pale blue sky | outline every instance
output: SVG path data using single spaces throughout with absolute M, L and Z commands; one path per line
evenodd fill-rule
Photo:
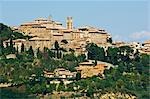
M 74 21 L 74 27 L 77 27 L 85 25 L 89 25 L 98 27 L 106 29 L 112 36 L 114 40 L 133 41 L 143 41 L 149 39 L 150 39 L 150 24 L 149 26 L 150 20 L 150 11 L 148 7 L 150 6 L 150 2 L 147 1 L 149 0 L 125 0 L 121 1 L 108 0 L 104 1 L 100 0 L 75 0 L 71 1 L 67 0 L 58 0 L 52 1 L 44 0 L 29 0 L 25 1 L 13 0 L 0 0 L 0 22 L 12 26 L 20 25 L 22 23 L 31 21 L 36 18 L 41 17 L 48 17 L 50 14 L 54 20 L 62 22 L 65 27 L 66 16 L 72 16 Z

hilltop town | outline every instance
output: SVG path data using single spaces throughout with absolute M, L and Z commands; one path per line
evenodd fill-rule
M 53 20 L 49 17 L 50 18 L 38 18 L 31 22 L 24 23 L 17 27 L 10 27 L 5 25 L 1 23 L 0 26 L 0 66 L 0 87 L 2 90 L 2 98 L 12 97 L 17 98 L 46 98 L 50 98 L 54 99 L 61 98 L 73 98 L 77 97 L 81 98 L 92 98 L 109 99 L 120 98 L 135 99 L 140 97 L 144 99 L 149 97 L 148 90 L 149 82 L 149 70 L 150 44 L 150 40 L 143 42 L 142 44 L 138 42 L 117 42 L 113 41 L 113 37 L 107 31 L 107 30 L 91 26 L 85 26 L 74 28 L 73 23 L 73 17 L 67 17 L 66 22 L 66 27 L 64 27 L 62 23 Z M 7 95 L 4 93 L 9 93 Z
M 24 44 L 26 48 L 29 48 L 31 45 L 35 51 L 38 48 L 43 51 L 44 47 L 51 48 L 53 47 L 55 41 L 58 41 L 61 46 L 66 48 L 66 50 L 72 49 L 75 50 L 76 53 L 79 54 L 85 53 L 85 48 L 86 44 L 90 43 L 94 43 L 100 45 L 109 45 L 109 41 L 111 41 L 111 37 L 107 31 L 103 29 L 96 28 L 91 26 L 85 26 L 77 28 L 73 28 L 73 18 L 71 17 L 67 17 L 66 23 L 66 27 L 63 27 L 61 22 L 53 21 L 50 17 L 49 19 L 41 18 L 36 19 L 32 22 L 30 22 L 22 24 L 18 27 L 13 27 L 12 29 L 15 31 L 23 33 L 26 35 L 32 36 L 34 37 L 28 40 L 15 40 L 14 42 L 17 48 L 17 45 L 20 49 L 22 43 Z M 67 41 L 67 44 L 63 44 L 65 43 L 62 41 Z
M 144 42 L 141 44 L 138 42 L 125 42 L 121 41 L 115 42 L 112 41 L 113 39 L 109 33 L 104 29 L 98 28 L 91 26 L 84 26 L 76 28 L 73 27 L 73 18 L 71 17 L 67 17 L 66 22 L 66 27 L 63 27 L 62 23 L 60 22 L 55 21 L 50 17 L 48 18 L 38 18 L 31 22 L 24 23 L 17 27 L 11 27 L 14 32 L 19 32 L 24 34 L 25 35 L 32 36 L 32 38 L 28 39 L 17 39 L 13 41 L 15 44 L 15 48 L 19 47 L 18 48 L 20 52 L 21 48 L 21 44 L 25 44 L 24 45 L 27 50 L 31 45 L 34 51 L 35 51 L 39 48 L 42 52 L 44 49 L 44 47 L 49 48 L 53 48 L 54 46 L 55 40 L 56 42 L 57 40 L 61 47 L 65 48 L 67 50 L 72 49 L 74 50 L 76 54 L 84 54 L 86 53 L 85 46 L 90 43 L 94 43 L 106 49 L 109 47 L 116 47 L 125 46 L 129 46 L 135 49 L 138 49 L 141 53 L 145 53 L 150 54 L 150 42 L 149 40 Z M 5 46 L 7 42 L 8 44 L 9 42 L 10 41 L 5 41 Z

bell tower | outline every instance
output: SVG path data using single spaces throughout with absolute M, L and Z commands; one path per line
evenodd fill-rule
M 67 17 L 66 25 L 67 29 L 73 29 L 73 22 L 72 17 Z

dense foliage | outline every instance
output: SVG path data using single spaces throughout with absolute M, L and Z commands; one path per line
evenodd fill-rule
M 23 35 L 23 34 L 18 32 L 14 32 L 11 28 L 1 23 L 0 24 L 0 38 L 1 36 L 0 40 L 3 40 L 1 41 L 7 40 L 11 38 L 14 39 L 19 39 L 17 38 L 22 39 L 27 39 L 31 38 L 31 36 Z
M 19 39 L 26 39 L 33 38 L 31 36 L 27 36 L 22 34 L 23 33 L 15 32 L 9 27 L 1 23 L 0 24 L 0 55 L 8 54 L 13 53 L 14 53 L 18 50 L 16 49 L 15 49 L 13 45 L 14 45 L 12 41 L 12 40 Z M 3 43 L 5 41 L 8 40 L 10 44 L 9 43 L 9 46 L 7 42 L 6 47 L 5 49 Z
M 149 74 L 150 76 L 149 69 L 150 64 L 149 62 L 150 56 L 148 55 L 141 55 L 140 57 L 140 61 L 133 60 L 132 63 L 120 62 L 118 65 L 118 67 L 112 68 L 109 70 L 105 70 L 105 77 L 106 78 L 102 79 L 98 77 L 94 77 L 80 80 L 69 85 L 68 84 L 68 89 L 76 91 L 73 88 L 73 86 L 81 86 L 76 90 L 82 90 L 82 92 L 86 92 L 87 94 L 87 96 L 93 97 L 93 93 L 99 92 L 102 94 L 106 92 L 117 92 L 128 93 L 132 94 L 136 96 L 140 99 L 148 99 L 149 97 L 149 80 L 150 82 Z
M 86 47 L 86 48 L 88 52 L 88 59 L 96 60 L 100 60 L 104 61 L 105 59 L 105 53 L 103 48 L 102 47 L 98 47 L 96 44 L 92 43 L 90 45 L 89 43 Z
M 103 61 L 111 63 L 116 67 L 104 71 L 104 78 L 96 77 L 96 76 L 89 78 L 85 79 L 81 79 L 81 75 L 78 71 L 77 76 L 74 82 L 68 85 L 64 85 L 62 81 L 60 84 L 50 84 L 50 79 L 45 78 L 43 75 L 43 71 L 46 70 L 53 71 L 57 68 L 63 68 L 67 69 L 71 71 L 75 71 L 75 67 L 81 62 L 85 61 L 86 56 L 83 54 L 76 57 L 74 52 L 71 48 L 69 52 L 63 52 L 62 47 L 61 49 L 57 40 L 54 45 L 54 49 L 44 48 L 44 51 L 42 51 L 38 48 L 35 54 L 31 46 L 27 51 L 22 43 L 20 54 L 15 48 L 14 50 L 12 39 L 23 38 L 25 37 L 21 34 L 15 33 L 8 27 L 0 23 L 0 37 L 2 37 L 0 40 L 1 41 L 0 56 L 0 83 L 12 83 L 16 85 L 12 86 L 17 88 L 20 86 L 24 86 L 24 91 L 15 92 L 9 89 L 5 89 L 1 90 L 2 98 L 20 98 L 18 97 L 27 98 L 31 94 L 41 94 L 45 95 L 47 93 L 51 93 L 54 91 L 71 91 L 85 93 L 89 97 L 93 97 L 93 94 L 98 92 L 102 94 L 106 92 L 118 92 L 129 93 L 135 95 L 140 99 L 149 99 L 149 85 L 150 77 L 149 79 L 150 74 L 149 70 L 150 64 L 150 55 L 140 54 L 137 49 L 134 53 L 133 49 L 128 46 L 124 46 L 117 48 L 110 47 L 105 51 L 104 48 L 100 47 L 93 43 L 86 46 L 88 53 L 88 59 L 95 60 L 95 65 L 99 61 Z M 11 53 L 16 53 L 16 59 L 7 59 L 6 56 Z M 10 45 L 3 47 L 3 41 L 10 39 Z M 62 42 L 67 43 L 66 40 Z

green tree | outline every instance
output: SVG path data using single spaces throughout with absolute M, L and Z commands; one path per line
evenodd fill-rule
M 97 64 L 97 60 L 95 60 L 94 65 L 95 67 Z
M 68 41 L 64 39 L 65 40 L 60 41 L 63 42 L 61 43 L 68 44 Z
M 50 50 L 48 50 L 48 55 L 50 58 L 55 57 L 55 53 Z
M 19 53 L 19 49 L 17 45 L 16 52 L 17 55 Z
M 132 52 L 133 54 L 133 49 L 129 46 L 120 46 L 122 47 L 118 47 L 120 48 L 121 54 L 130 55 Z
M 38 47 L 37 52 L 37 58 L 40 59 L 42 58 L 42 53 L 39 49 Z
M 120 79 L 116 81 L 116 88 L 119 90 L 123 90 L 124 86 L 125 85 L 123 80 L 121 79 Z
M 13 41 L 11 37 L 10 41 L 9 52 L 11 53 L 15 53 L 15 49 L 13 45 Z
M 28 49 L 27 53 L 29 57 L 29 58 L 33 59 L 34 57 L 34 52 L 32 48 L 32 46 L 30 46 L 29 51 Z
M 56 40 L 54 45 L 56 52 L 57 50 L 57 54 L 56 57 L 59 58 L 59 45 L 58 40 L 57 42 Z
M 24 44 L 22 42 L 21 49 L 21 53 L 25 51 Z
M 44 47 L 43 57 L 44 59 L 48 59 L 49 58 L 48 54 L 48 50 L 50 50 L 46 47 Z
M 0 40 L 4 40 L 2 41 L 10 39 L 12 34 L 12 30 L 7 26 L 1 23 L 0 24 Z
M 140 59 L 141 60 L 137 62 L 133 65 L 135 65 L 135 69 L 141 74 L 144 73 L 148 75 L 149 73 L 149 69 L 150 63 L 149 58 L 150 60 L 150 55 L 142 54 Z
M 94 91 L 95 91 L 92 87 L 88 87 L 90 88 L 88 89 L 86 95 L 89 97 L 93 97 Z
M 65 86 L 63 82 L 64 81 L 60 81 L 60 83 L 58 87 L 57 91 L 65 91 Z
M 112 43 L 112 38 L 107 38 L 107 42 L 110 43 Z
M 63 56 L 63 59 L 67 61 L 77 61 L 77 57 L 73 54 L 75 53 L 69 53 L 71 54 L 67 54 Z
M 107 50 L 107 61 L 113 64 L 118 64 L 119 56 L 119 52 L 120 54 L 119 49 L 120 48 L 115 48 L 109 47 Z
M 119 46 L 120 52 L 120 57 L 122 61 L 130 63 L 131 61 L 132 60 L 128 57 L 133 54 L 133 49 L 129 46 L 121 46 L 120 48 Z
M 89 43 L 86 47 L 86 48 L 88 52 L 88 59 L 97 60 L 99 60 L 104 61 L 105 59 L 105 53 L 104 48 L 100 47 L 99 48 L 96 44 L 92 43 L 90 45 Z
M 86 57 L 86 55 L 84 54 L 80 54 L 82 55 L 77 56 L 77 59 L 79 63 L 85 61 Z
M 4 41 L 0 40 L 0 55 L 3 55 L 4 53 L 4 47 L 3 42 Z
M 77 81 L 81 79 L 81 74 L 82 73 L 78 72 L 77 71 L 76 78 Z

